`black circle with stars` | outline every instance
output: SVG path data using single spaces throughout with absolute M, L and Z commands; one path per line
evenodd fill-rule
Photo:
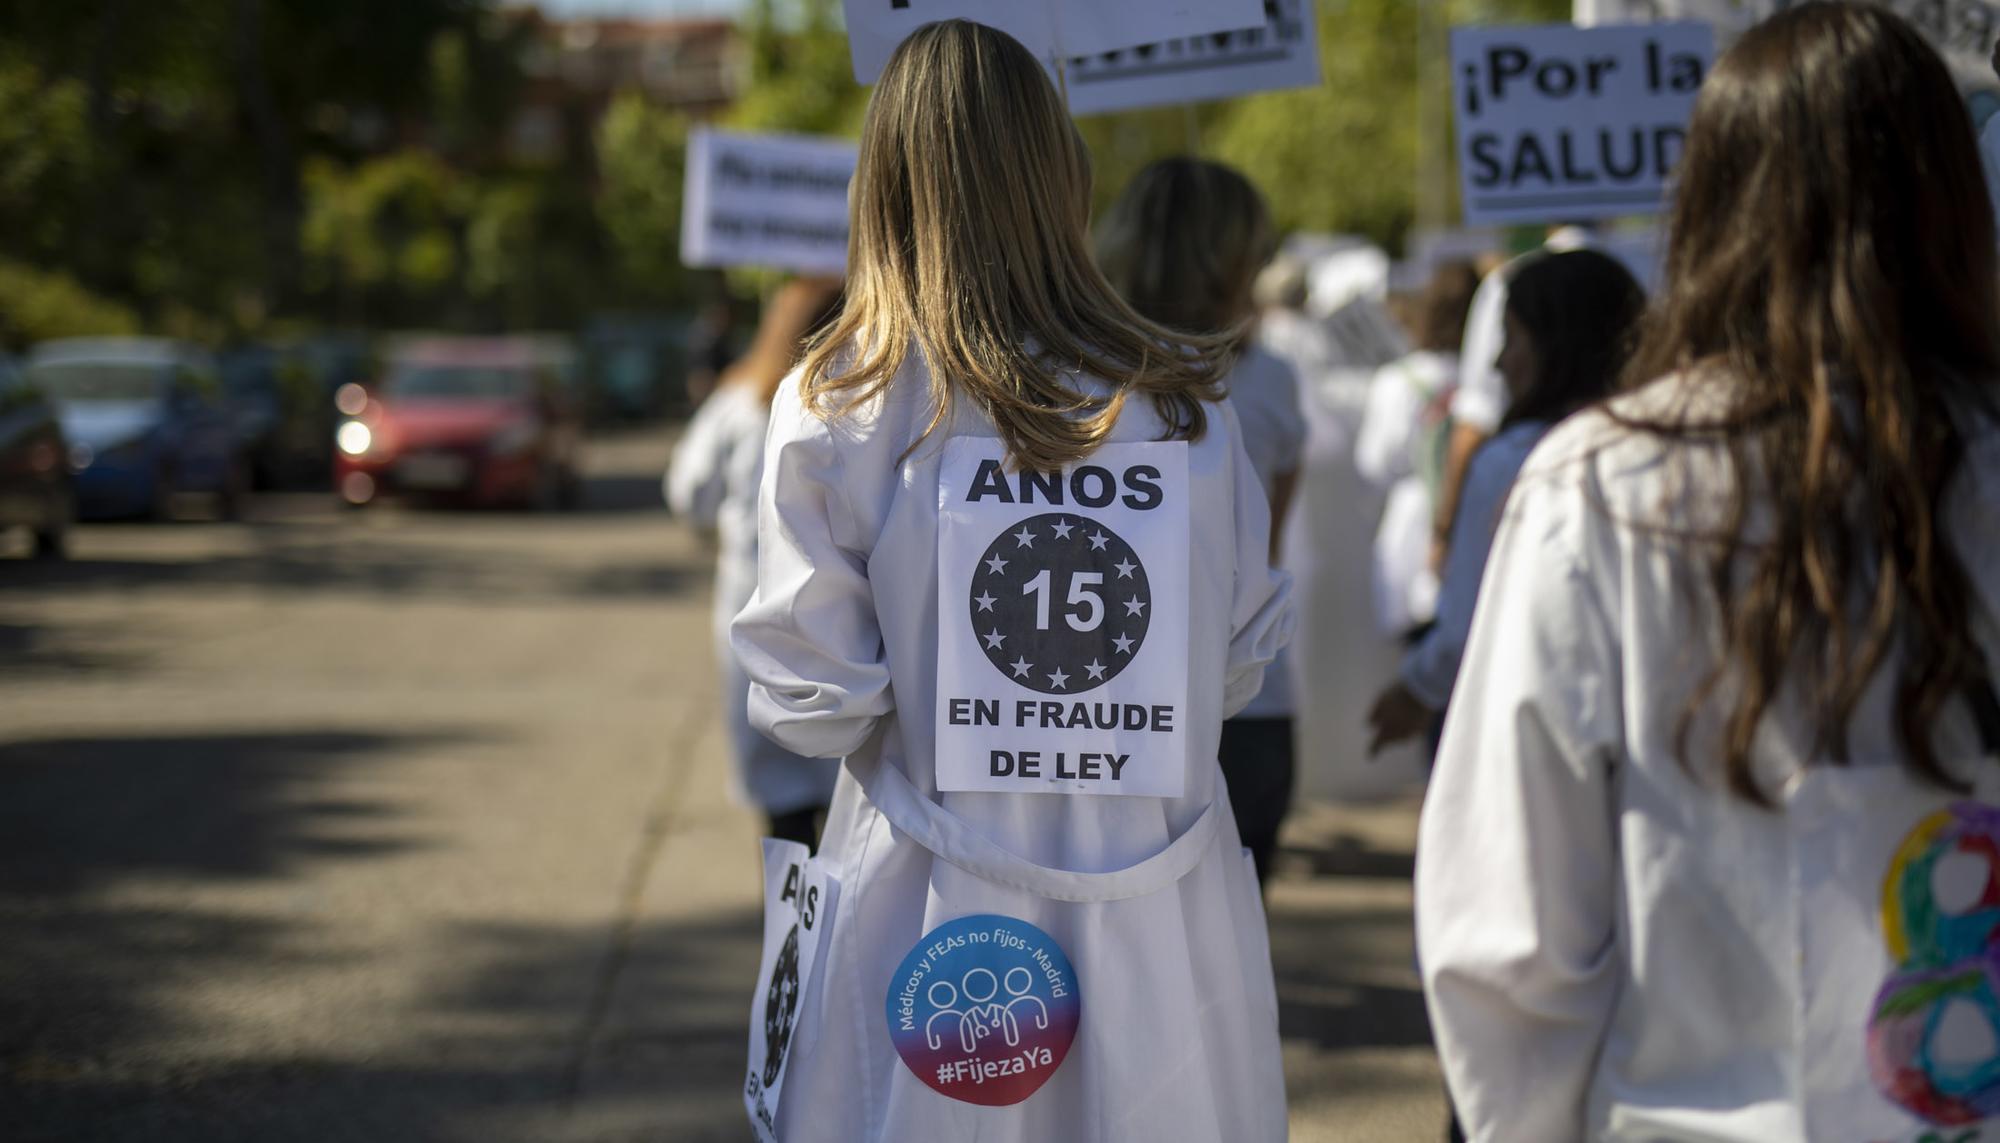
M 1149 626 L 1152 609 L 1149 580 L 1137 553 L 1117 533 L 1088 517 L 1056 513 L 1032 517 L 1011 525 L 987 548 L 974 570 L 969 606 L 975 637 L 993 666 L 1016 683 L 1046 694 L 1083 694 L 1116 677 L 1136 657 Z

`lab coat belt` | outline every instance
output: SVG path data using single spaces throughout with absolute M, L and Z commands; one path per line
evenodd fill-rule
M 1084 903 L 1141 897 L 1175 884 L 1200 862 L 1214 842 L 1218 827 L 1218 805 L 1213 800 L 1186 831 L 1153 855 L 1123 869 L 1092 873 L 1037 865 L 1001 847 L 970 824 L 923 795 L 893 762 L 852 756 L 846 763 L 872 804 L 899 830 L 946 862 L 985 881 L 1054 900 Z

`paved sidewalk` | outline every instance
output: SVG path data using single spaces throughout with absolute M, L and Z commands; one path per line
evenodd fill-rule
M 335 511 L 324 497 L 266 498 L 250 524 L 94 525 L 80 529 L 70 565 L 0 559 L 0 1132 L 11 1143 L 332 1143 L 748 1140 L 737 1093 L 758 944 L 756 821 L 729 803 L 709 652 L 708 553 L 656 506 L 667 438 L 653 433 L 593 444 L 587 510 L 573 515 Z M 1440 1123 L 1439 1089 L 1410 962 L 1408 805 L 1359 810 L 1307 807 L 1293 824 L 1270 906 L 1288 1079 L 1298 1140 L 1432 1140 Z

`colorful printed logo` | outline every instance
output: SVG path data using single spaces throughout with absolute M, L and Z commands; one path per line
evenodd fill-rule
M 1080 993 L 1073 968 L 1057 942 L 1032 924 L 1010 917 L 983 914 L 954 919 L 931 930 L 905 958 L 892 979 L 885 1006 L 891 1039 L 904 1063 L 929 1086 L 952 1099 L 988 1106 L 1014 1105 L 1032 1096 L 1063 1063 L 1081 1021 Z
M 1931 1125 L 1962 1125 L 2000 1114 L 2000 809 L 1966 801 L 1926 817 L 1904 840 L 1891 860 L 1882 895 L 1885 942 L 1900 965 L 1878 994 L 1866 1037 L 1869 1069 L 1876 1086 L 1885 1096 Z

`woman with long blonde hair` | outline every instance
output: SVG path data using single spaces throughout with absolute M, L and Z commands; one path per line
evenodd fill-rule
M 921 28 L 896 51 L 872 96 L 852 192 L 848 303 L 774 402 L 761 512 L 758 593 L 734 624 L 756 726 L 796 753 L 844 760 L 821 852 L 799 883 L 837 885 L 830 916 L 800 910 L 795 933 L 773 932 L 756 1091 L 775 1137 L 789 1141 L 933 1140 L 1255 1141 L 1283 1139 L 1286 1123 L 1273 984 L 1254 872 L 1240 850 L 1215 758 L 1223 718 L 1250 698 L 1292 626 L 1287 582 L 1269 569 L 1267 507 L 1217 383 L 1229 364 L 1228 344 L 1149 323 L 1119 298 L 1089 257 L 1090 161 L 1043 67 L 1014 40 L 976 23 L 950 21 Z
M 1521 472 L 1491 552 L 1423 815 L 1416 871 L 1420 957 L 1441 1058 L 1468 1137 L 1479 1141 L 1628 1140 L 1754 1141 L 1972 1139 L 2000 1124 L 2000 735 L 1991 669 L 2000 650 L 2000 315 L 1993 220 L 1964 103 L 1944 62 L 1908 22 L 1875 3 L 1809 3 L 1788 9 L 1742 36 L 1704 82 L 1677 173 L 1664 296 L 1644 323 L 1625 394 L 1552 430 Z
M 837 768 L 823 759 L 803 757 L 786 750 L 755 731 L 748 722 L 748 680 L 728 643 L 728 624 L 755 591 L 757 551 L 756 518 L 766 436 L 773 396 L 802 354 L 806 340 L 833 315 L 843 287 L 834 279 L 798 278 L 782 285 L 767 302 L 750 350 L 725 370 L 714 390 L 704 399 L 676 446 L 662 491 L 675 515 L 716 537 L 717 564 L 713 610 L 723 709 L 737 795 L 764 814 L 769 836 L 813 846 L 831 796 Z

